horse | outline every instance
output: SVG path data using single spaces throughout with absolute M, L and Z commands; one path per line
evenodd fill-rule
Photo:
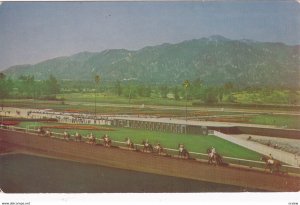
M 272 174 L 274 171 L 279 172 L 280 172 L 280 169 L 281 165 L 280 161 L 273 159 L 272 159 L 269 157 L 263 155 L 262 157 L 261 155 L 261 160 L 265 162 L 266 163 L 265 168 L 265 172 L 268 168 Z
M 110 138 L 106 135 L 105 135 L 102 137 L 103 141 L 103 145 L 106 147 L 110 147 L 112 142 Z
M 79 143 L 82 139 L 82 135 L 77 132 L 76 131 L 75 137 L 75 141 L 79 141 Z
M 180 144 L 178 145 L 179 151 L 178 155 L 180 158 L 183 157 L 187 159 L 191 158 L 190 157 L 190 155 L 186 148 L 185 149 L 183 144 Z
M 47 137 L 51 137 L 52 135 L 51 131 L 47 130 L 46 129 L 45 136 Z
M 39 135 L 45 135 L 45 131 L 43 127 L 40 127 L 40 129 L 39 127 L 37 131 Z
M 64 139 L 66 140 L 70 140 L 70 134 L 69 133 L 65 131 L 64 134 Z
M 96 144 L 96 138 L 92 135 L 91 134 L 88 138 L 88 142 L 87 143 L 94 145 Z
M 142 143 L 144 145 L 143 150 L 144 153 L 145 151 L 147 152 L 150 151 L 148 152 L 153 152 L 153 146 L 149 143 L 147 141 L 143 140 Z
M 126 146 L 127 144 L 128 149 L 134 149 L 134 143 L 129 139 L 131 138 L 125 138 Z
M 164 153 L 164 150 L 162 146 L 158 143 L 155 147 L 154 145 L 154 150 L 158 153 L 156 154 L 160 154 L 159 155 Z
M 208 159 L 208 164 L 220 165 L 225 164 L 223 161 L 223 160 L 220 154 L 216 153 L 213 153 L 211 149 L 209 148 L 207 149 Z

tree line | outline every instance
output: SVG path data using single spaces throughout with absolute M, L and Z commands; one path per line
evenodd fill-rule
M 10 98 L 8 97 L 17 98 L 22 98 L 45 99 L 56 99 L 56 94 L 60 93 L 60 86 L 58 81 L 53 75 L 49 75 L 48 79 L 40 81 L 41 80 L 36 80 L 34 76 L 32 75 L 22 75 L 17 79 L 13 80 L 12 78 L 8 78 L 5 74 L 1 73 L 0 74 L 0 97 L 3 98 Z
M 46 80 L 38 80 L 32 75 L 23 75 L 14 80 L 2 73 L 0 73 L 0 98 L 25 98 L 40 99 L 57 100 L 56 95 L 77 92 L 85 92 L 90 93 L 95 91 L 100 93 L 116 95 L 125 98 L 129 100 L 141 97 L 157 99 L 158 98 L 172 99 L 176 101 L 192 101 L 199 104 L 237 103 L 235 92 L 253 93 L 257 92 L 264 96 L 269 96 L 274 99 L 269 101 L 280 102 L 275 98 L 281 98 L 284 104 L 298 104 L 300 103 L 298 91 L 294 90 L 287 90 L 284 96 L 278 91 L 276 95 L 275 88 L 262 87 L 264 88 L 257 87 L 241 88 L 230 81 L 219 86 L 210 86 L 206 84 L 199 78 L 188 82 L 188 86 L 185 86 L 184 83 L 176 85 L 160 84 L 146 84 L 137 80 L 123 81 L 117 80 L 113 82 L 104 81 L 104 82 L 99 79 L 99 85 L 95 86 L 95 81 L 80 81 L 62 80 L 58 81 L 53 75 L 49 75 Z

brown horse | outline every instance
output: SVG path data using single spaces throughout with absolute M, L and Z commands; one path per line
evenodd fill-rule
M 45 135 L 46 132 L 44 128 L 43 127 L 39 127 L 41 128 L 38 128 L 37 133 L 40 135 Z
M 209 148 L 207 149 L 208 159 L 208 164 L 221 165 L 226 164 L 223 161 L 223 160 L 220 154 L 217 153 L 213 153 L 211 149 Z
M 163 147 L 158 143 L 155 147 L 154 145 L 154 150 L 157 154 L 161 155 L 159 154 L 165 154 Z
M 65 131 L 64 134 L 64 139 L 68 141 L 69 139 L 70 141 L 70 134 L 69 133 Z
M 144 145 L 143 150 L 144 153 L 145 151 L 147 152 L 150 151 L 148 152 L 153 152 L 153 146 L 149 143 L 147 141 L 143 140 L 142 143 Z
M 81 142 L 82 138 L 82 135 L 81 134 L 76 132 L 75 137 L 75 141 L 77 141 Z
M 265 162 L 266 163 L 265 166 L 265 172 L 268 168 L 272 174 L 274 171 L 279 172 L 280 172 L 280 169 L 281 165 L 280 161 L 273 159 L 272 159 L 269 157 L 263 155 L 261 158 L 261 160 Z
M 96 138 L 92 135 L 91 134 L 88 138 L 87 144 L 88 143 L 94 145 L 96 144 Z
M 183 148 L 185 147 L 181 144 L 178 145 L 179 151 L 178 155 L 181 159 L 181 157 L 188 159 L 190 158 L 190 155 L 186 148 Z
M 131 139 L 127 137 L 126 139 L 125 137 L 126 146 L 127 144 L 128 149 L 134 149 L 134 143 L 130 140 Z
M 51 131 L 50 130 L 46 130 L 45 135 L 47 137 L 51 137 L 52 135 Z
M 105 135 L 102 137 L 103 141 L 103 146 L 108 147 L 110 147 L 112 143 L 111 139 L 106 135 Z

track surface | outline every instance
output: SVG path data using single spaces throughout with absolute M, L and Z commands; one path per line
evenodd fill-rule
M 138 152 L 115 148 L 106 148 L 102 146 L 97 146 L 84 143 L 69 142 L 56 139 L 42 137 L 30 134 L 16 132 L 14 131 L 0 130 L 0 136 L 3 144 L 7 143 L 18 146 L 17 150 L 24 152 L 35 153 L 33 154 L 68 160 L 119 168 L 163 175 L 179 177 L 211 182 L 223 184 L 227 184 L 272 191 L 300 191 L 300 177 L 284 175 L 276 175 L 252 169 L 239 168 L 233 167 L 216 167 L 193 160 L 179 159 L 153 155 L 153 154 Z

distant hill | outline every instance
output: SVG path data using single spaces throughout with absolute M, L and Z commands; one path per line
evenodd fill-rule
M 102 52 L 83 52 L 67 57 L 61 57 L 52 59 L 33 65 L 20 65 L 11 67 L 4 71 L 5 74 L 17 79 L 20 75 L 29 74 L 34 75 L 36 79 L 47 79 L 50 73 L 59 79 L 82 80 L 93 80 L 93 73 L 98 73 L 106 81 L 112 81 L 135 78 L 139 81 L 147 83 L 154 83 L 181 84 L 186 78 L 191 80 L 199 78 L 209 85 L 221 85 L 227 82 L 231 82 L 244 86 L 277 86 L 300 87 L 300 46 L 290 46 L 280 43 L 265 43 L 248 40 L 232 40 L 219 36 L 210 36 L 212 37 L 186 41 L 176 44 L 164 44 L 156 46 L 148 47 L 135 51 L 131 51 L 123 49 L 106 50 Z

